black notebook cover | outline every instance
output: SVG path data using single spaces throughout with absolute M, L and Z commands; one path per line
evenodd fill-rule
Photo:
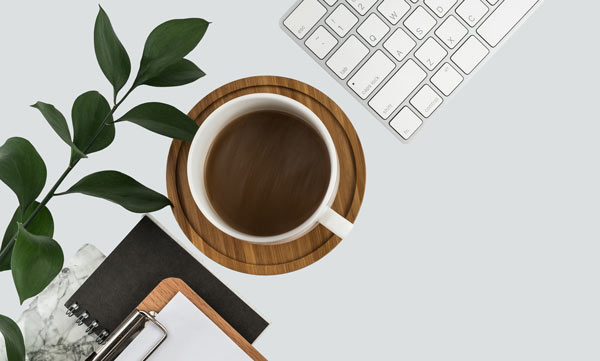
M 68 307 L 76 301 L 79 306 L 75 317 L 86 311 L 91 315 L 84 321 L 87 326 L 95 319 L 101 325 L 94 330 L 98 333 L 105 329 L 111 333 L 163 279 L 173 277 L 180 278 L 185 282 L 249 342 L 253 343 L 268 325 L 266 321 L 205 268 L 201 264 L 148 217 L 144 217 L 80 288 L 74 294 L 64 306 Z

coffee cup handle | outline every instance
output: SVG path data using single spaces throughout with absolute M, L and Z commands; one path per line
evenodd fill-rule
M 353 228 L 353 224 L 345 218 L 340 215 L 331 208 L 327 208 L 327 209 L 319 219 L 319 223 L 331 231 L 337 236 L 343 239 L 347 237 Z

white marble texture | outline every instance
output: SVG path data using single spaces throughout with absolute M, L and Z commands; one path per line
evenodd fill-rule
M 91 245 L 85 245 L 69 260 L 65 264 L 63 269 L 53 281 L 45 290 L 32 300 L 17 322 L 23 333 L 28 361 L 82 361 L 91 354 L 96 345 L 94 336 L 85 335 L 85 326 L 76 326 L 74 318 L 70 318 L 65 314 L 66 310 L 64 304 L 68 299 L 103 261 L 105 257 L 98 249 Z M 6 361 L 6 356 L 3 338 L 0 337 L 0 361 Z

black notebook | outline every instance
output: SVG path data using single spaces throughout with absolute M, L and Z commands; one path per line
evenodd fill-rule
M 268 325 L 266 321 L 204 267 L 192 256 L 148 217 L 144 217 L 79 289 L 73 295 L 64 306 L 68 308 L 75 304 L 74 316 L 89 326 L 95 321 L 93 332 L 101 336 L 103 329 L 109 333 L 116 328 L 153 289 L 165 278 L 176 277 L 184 281 L 250 343 L 254 342 Z M 88 317 L 79 317 L 86 312 Z

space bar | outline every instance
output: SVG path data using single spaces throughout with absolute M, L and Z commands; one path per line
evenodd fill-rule
M 493 47 L 497 46 L 500 42 L 540 0 L 505 0 L 491 16 L 481 25 L 477 31 L 487 43 L 488 43 Z

